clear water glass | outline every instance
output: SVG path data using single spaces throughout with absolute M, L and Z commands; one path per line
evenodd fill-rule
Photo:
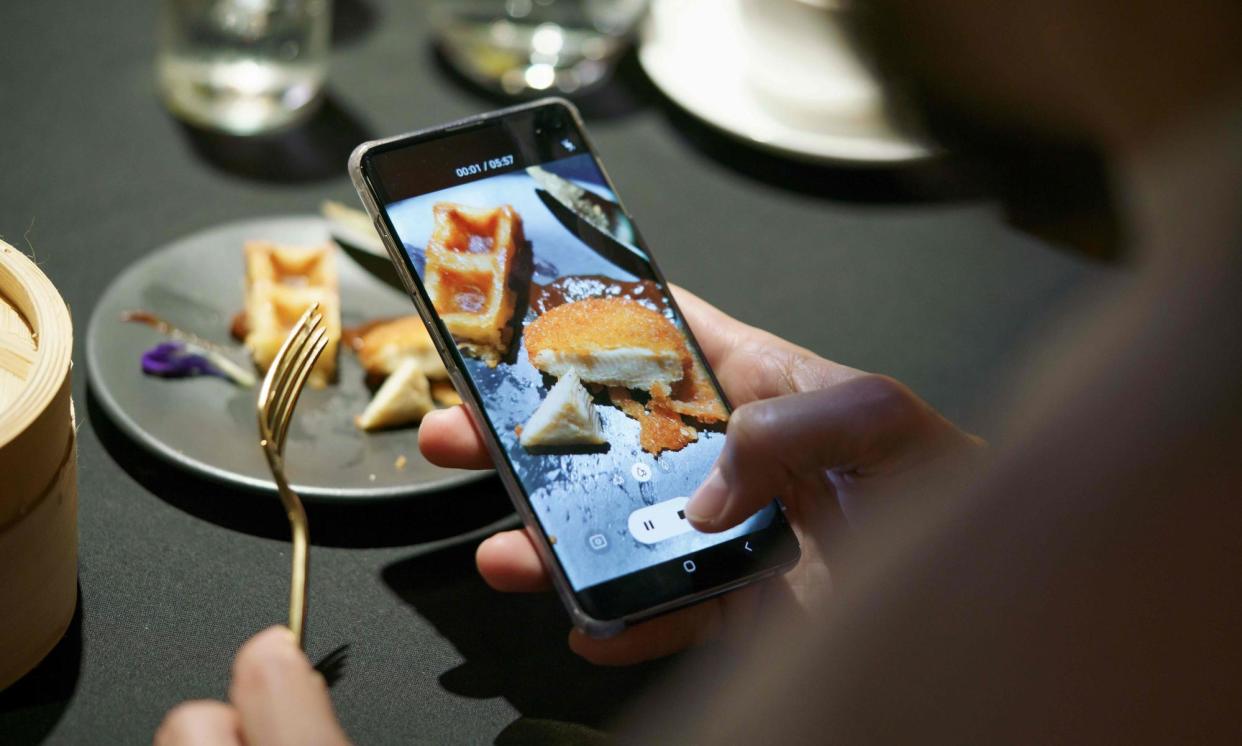
M 193 125 L 239 135 L 266 133 L 301 121 L 317 107 L 326 75 L 331 29 L 331 0 L 162 0 L 156 67 L 161 94 L 170 111 Z
M 632 41 L 634 29 L 646 8 L 646 0 L 438 0 L 433 9 L 433 20 L 445 58 L 463 75 L 481 85 L 511 95 L 550 93 L 575 94 L 606 82 L 618 58 Z

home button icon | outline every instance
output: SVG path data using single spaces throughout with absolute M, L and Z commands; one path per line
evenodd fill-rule
M 688 573 L 693 573 L 696 571 L 697 567 L 693 560 L 685 560 L 683 563 L 683 569 Z

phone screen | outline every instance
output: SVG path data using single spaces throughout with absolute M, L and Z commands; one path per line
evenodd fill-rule
M 425 303 L 433 307 L 444 337 L 455 341 L 453 355 L 506 461 L 512 475 L 581 605 L 596 618 L 617 618 L 732 583 L 796 556 L 796 545 L 776 501 L 741 525 L 719 534 L 699 533 L 685 519 L 684 506 L 722 451 L 729 409 L 686 323 L 583 135 L 565 107 L 553 104 L 372 149 L 362 169 Z

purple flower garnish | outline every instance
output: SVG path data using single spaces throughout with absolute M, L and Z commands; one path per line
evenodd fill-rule
M 168 378 L 179 378 L 203 375 L 211 375 L 229 379 L 227 375 L 217 367 L 204 354 L 188 349 L 184 343 L 177 341 L 165 341 L 157 344 L 142 354 L 141 363 L 143 372 L 150 375 Z
M 141 362 L 142 370 L 149 375 L 171 378 L 181 378 L 204 375 L 221 377 L 241 387 L 253 387 L 256 383 L 255 376 L 233 360 L 227 350 L 190 332 L 175 327 L 151 312 L 138 310 L 124 312 L 121 317 L 124 321 L 144 324 L 151 327 L 172 340 L 160 343 L 143 354 Z

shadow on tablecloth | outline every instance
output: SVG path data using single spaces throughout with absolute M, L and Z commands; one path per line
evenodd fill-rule
M 368 503 L 338 505 L 306 504 L 312 545 L 351 548 L 374 548 L 424 544 L 466 534 L 492 524 L 500 524 L 513 515 L 512 506 L 499 480 L 493 477 L 440 493 Z M 117 428 L 98 404 L 97 398 L 88 386 L 87 407 L 90 425 L 111 458 L 132 478 L 158 498 L 184 512 L 222 527 L 262 538 L 288 541 L 290 527 L 276 495 L 243 490 L 202 479 L 149 453 Z
M 64 636 L 39 665 L 0 694 L 0 740 L 5 744 L 38 744 L 45 740 L 60 720 L 76 690 L 82 666 L 82 638 L 83 608 L 81 592 L 79 587 L 75 613 Z
M 566 644 L 571 622 L 554 594 L 504 594 L 487 587 L 474 568 L 474 543 L 389 564 L 382 572 L 383 581 L 458 650 L 464 662 L 439 676 L 439 685 L 455 695 L 478 699 L 505 698 L 523 717 L 504 731 L 498 742 L 524 743 L 533 735 L 553 737 L 562 730 L 569 737 L 584 732 L 573 727 L 557 728 L 550 721 L 600 728 L 610 725 L 652 684 L 673 667 L 675 658 L 622 668 L 597 667 L 573 655 Z
M 254 181 L 278 184 L 289 184 L 317 182 L 339 179 L 345 175 L 348 158 L 355 146 L 373 137 L 360 117 L 343 106 L 330 90 L 326 90 L 319 108 L 303 123 L 266 135 L 236 136 L 200 128 L 178 121 L 181 132 L 186 142 L 200 159 L 217 170 Z

